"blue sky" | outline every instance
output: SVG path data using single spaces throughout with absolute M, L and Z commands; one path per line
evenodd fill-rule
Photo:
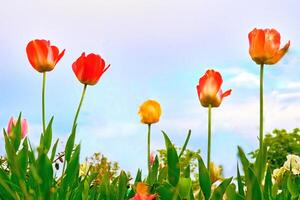
M 78 1 L 70 0 L 59 1 L 54 0 L 40 1 L 35 0 L 19 1 L 1 1 L 0 36 L 0 89 L 1 93 L 0 108 L 0 126 L 5 128 L 10 116 L 17 116 L 21 110 L 29 122 L 29 137 L 35 144 L 38 140 L 41 129 L 40 97 L 42 76 L 31 68 L 26 56 L 25 47 L 30 40 L 40 38 L 49 40 L 61 49 L 66 48 L 66 54 L 47 78 L 46 105 L 47 119 L 54 115 L 54 136 L 62 139 L 61 149 L 69 133 L 82 88 L 72 71 L 71 64 L 82 52 L 99 54 L 112 66 L 103 76 L 97 86 L 89 87 L 78 121 L 79 125 L 77 141 L 82 143 L 82 158 L 96 152 L 102 152 L 112 160 L 119 162 L 122 168 L 133 173 L 139 168 L 146 169 L 146 126 L 141 124 L 137 113 L 139 105 L 148 98 L 159 100 L 163 110 L 161 121 L 153 126 L 152 139 L 152 150 L 164 147 L 163 137 L 160 130 L 165 130 L 175 144 L 182 145 L 188 129 L 192 129 L 192 137 L 188 148 L 195 149 L 201 148 L 204 159 L 206 152 L 207 116 L 206 109 L 200 106 L 196 91 L 197 82 L 209 67 L 221 72 L 224 80 L 223 89 L 233 89 L 232 95 L 225 99 L 220 107 L 213 110 L 213 137 L 212 158 L 216 163 L 224 165 L 225 175 L 235 175 L 237 145 L 241 145 L 247 152 L 258 147 L 258 80 L 259 68 L 248 56 L 248 34 L 254 27 L 263 28 L 274 27 L 282 34 L 282 44 L 291 39 L 291 49 L 280 63 L 266 68 L 265 79 L 265 131 L 269 132 L 275 128 L 285 128 L 289 130 L 299 127 L 300 69 L 300 40 L 299 1 L 295 0 L 279 1 L 270 0 L 262 1 L 257 0 L 247 1 L 189 0 L 185 1 L 173 0 L 97 0 Z

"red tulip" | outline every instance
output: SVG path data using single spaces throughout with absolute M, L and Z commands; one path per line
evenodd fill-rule
M 199 85 L 197 85 L 197 89 L 198 95 L 201 105 L 205 107 L 209 107 L 210 104 L 211 106 L 212 107 L 219 107 L 221 103 L 223 98 L 231 94 L 231 89 L 223 93 L 221 89 L 222 81 L 223 83 L 222 77 L 219 72 L 212 70 L 207 70 L 204 76 L 202 76 L 199 80 Z
M 44 72 L 53 70 L 58 61 L 61 59 L 64 54 L 65 50 L 63 50 L 60 54 L 58 48 L 55 46 L 50 46 L 50 41 L 36 39 L 29 42 L 26 48 L 27 56 L 31 65 L 33 66 L 33 68 L 39 72 Z
M 249 46 L 249 51 L 250 55 L 254 61 L 258 64 L 269 64 L 269 65 L 277 63 L 285 54 L 288 50 L 290 45 L 290 41 L 282 48 L 280 50 L 280 38 L 281 38 L 280 34 L 277 30 L 273 29 L 258 29 L 254 28 L 248 35 L 249 41 L 250 48 Z
M 23 139 L 27 134 L 28 130 L 27 120 L 25 119 L 21 119 L 21 134 Z M 17 120 L 12 117 L 11 117 L 9 122 L 8 125 L 7 130 L 7 134 L 10 136 L 12 134 L 12 130 L 13 126 L 15 126 L 17 122 Z
M 146 184 L 142 183 L 138 183 L 137 186 L 136 191 L 137 189 L 136 195 L 132 198 L 129 200 L 152 200 L 156 198 L 156 194 L 149 195 L 148 192 L 148 186 Z
M 109 64 L 105 69 L 105 61 L 98 55 L 92 53 L 86 56 L 85 57 L 85 53 L 81 53 L 83 54 L 73 63 L 72 68 L 77 78 L 82 84 L 91 85 L 95 85 L 99 80 L 102 75 L 110 66 Z

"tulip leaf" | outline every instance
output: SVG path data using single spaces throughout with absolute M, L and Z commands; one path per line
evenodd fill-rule
M 52 140 L 52 125 L 54 118 L 55 117 L 52 117 L 46 129 L 44 134 L 43 135 L 43 148 L 45 149 L 43 149 L 45 152 L 47 154 L 50 148 Z
M 199 177 L 199 184 L 203 193 L 205 200 L 208 200 L 210 198 L 211 192 L 211 182 L 208 170 L 207 170 L 201 157 L 200 155 L 198 158 Z
M 72 132 L 69 137 L 66 144 L 65 151 L 65 161 L 68 162 L 70 161 L 71 156 L 74 146 L 76 131 L 77 126 L 76 124 L 73 130 L 72 128 Z
M 192 187 L 192 180 L 189 178 L 185 178 L 181 177 L 179 181 L 179 194 L 181 198 L 181 199 L 185 199 L 189 198 L 191 189 Z
M 155 160 L 151 168 L 148 176 L 147 182 L 149 185 L 153 185 L 157 180 L 158 170 L 159 165 L 158 158 L 156 155 Z
M 266 145 L 264 145 L 262 149 L 263 150 L 259 150 L 258 155 L 255 162 L 254 167 L 257 178 L 259 183 L 261 183 L 264 177 L 266 169 L 267 157 L 267 152 Z
M 249 167 L 247 170 L 248 176 L 247 175 L 248 179 L 246 181 L 247 188 L 246 199 L 264 200 L 263 199 L 263 197 L 259 182 L 253 170 Z
M 118 198 L 116 199 L 120 200 L 124 200 L 125 198 L 126 193 L 127 189 L 127 185 L 128 179 L 126 173 L 123 171 L 122 170 L 118 178 L 119 179 L 118 182 Z
M 290 193 L 291 193 L 292 197 L 292 199 L 293 199 L 299 196 L 300 194 L 300 177 L 296 176 L 294 176 L 291 174 L 290 173 L 287 179 L 287 188 Z
M 41 176 L 42 180 L 40 187 L 40 191 L 42 192 L 42 196 L 45 197 L 49 197 L 49 195 L 50 189 L 52 185 L 53 175 L 53 170 L 52 163 L 47 156 L 48 155 L 45 152 L 41 153 L 37 161 L 38 166 L 37 170 L 40 178 Z
M 165 143 L 167 150 L 167 157 L 168 175 L 168 181 L 174 186 L 176 186 L 178 183 L 180 174 L 179 159 L 177 153 L 177 152 L 174 146 L 171 142 L 169 138 L 165 132 L 163 132 L 164 137 L 165 139 Z
M 239 166 L 237 163 L 237 179 L 238 187 L 238 191 L 241 196 L 245 196 L 244 189 L 244 185 L 242 181 L 242 179 L 240 173 Z
M 59 140 L 60 139 L 57 139 L 52 148 L 51 156 L 50 159 L 52 163 L 55 157 L 56 152 Z
M 267 171 L 265 178 L 264 191 L 264 196 L 265 200 L 270 200 L 274 199 L 272 197 L 272 176 L 271 172 L 272 174 L 270 167 L 269 168 L 268 166 Z
M 179 155 L 179 158 L 182 156 L 185 150 L 190 139 L 191 133 L 191 129 L 190 131 L 189 129 L 188 134 L 183 146 Z
M 224 195 L 226 190 L 228 186 L 231 182 L 232 181 L 232 177 L 227 179 L 226 179 L 214 190 L 211 200 L 216 200 L 223 199 L 223 195 Z
M 173 200 L 174 195 L 176 188 L 175 188 L 170 184 L 166 182 L 163 183 L 159 186 L 158 187 L 156 190 L 158 194 L 160 200 Z M 177 199 L 175 196 L 175 200 L 179 200 L 178 196 Z
M 244 200 L 244 197 L 238 193 L 236 192 L 236 188 L 234 184 L 231 184 L 227 187 L 226 192 L 227 198 L 231 200 Z
M 135 179 L 134 185 L 135 184 L 136 186 L 137 183 L 142 181 L 142 172 L 139 168 Z

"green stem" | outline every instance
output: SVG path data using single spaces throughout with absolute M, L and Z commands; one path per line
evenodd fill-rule
M 150 147 L 151 133 L 151 124 L 148 124 L 148 143 L 146 144 L 148 144 L 147 148 L 148 152 L 147 150 L 148 158 L 148 175 L 150 172 L 151 167 L 150 158 Z
M 72 130 L 73 131 L 76 125 L 78 117 L 82 104 L 86 91 L 87 87 L 87 85 L 85 84 L 83 89 L 82 94 L 79 105 L 78 106 L 75 116 L 73 123 Z
M 209 173 L 210 169 L 210 159 L 211 155 L 210 157 L 211 153 L 211 107 L 212 109 L 211 105 L 209 105 L 208 110 L 208 142 L 207 157 L 207 168 Z
M 260 131 L 259 133 L 260 147 L 261 152 L 263 148 L 263 116 L 264 118 L 263 113 L 263 103 L 264 105 L 263 96 L 263 80 L 264 68 L 264 64 L 261 64 L 260 73 Z
M 46 72 L 43 72 L 43 76 L 42 91 L 42 122 L 43 128 L 43 132 L 44 134 L 46 129 L 45 114 L 45 93 L 46 77 Z

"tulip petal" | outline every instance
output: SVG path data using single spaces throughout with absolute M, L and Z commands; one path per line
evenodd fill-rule
M 267 64 L 271 65 L 276 63 L 280 61 L 282 57 L 286 54 L 288 50 L 290 45 L 290 41 L 288 41 L 288 43 L 281 49 L 271 58 L 266 61 L 265 64 Z
M 222 94 L 222 98 L 226 97 L 230 95 L 232 91 L 231 89 L 230 89 L 226 91 Z
M 249 40 L 249 46 L 250 44 L 249 51 L 250 55 L 255 62 L 259 64 L 260 63 L 264 61 L 264 54 L 265 38 L 265 34 L 263 30 L 261 29 L 257 29 L 255 28 L 254 30 L 250 32 L 248 36 Z
M 280 34 L 277 30 L 273 29 L 266 29 L 264 30 L 265 34 L 265 46 L 264 44 L 265 57 L 268 58 L 273 57 L 278 51 L 280 47 Z

